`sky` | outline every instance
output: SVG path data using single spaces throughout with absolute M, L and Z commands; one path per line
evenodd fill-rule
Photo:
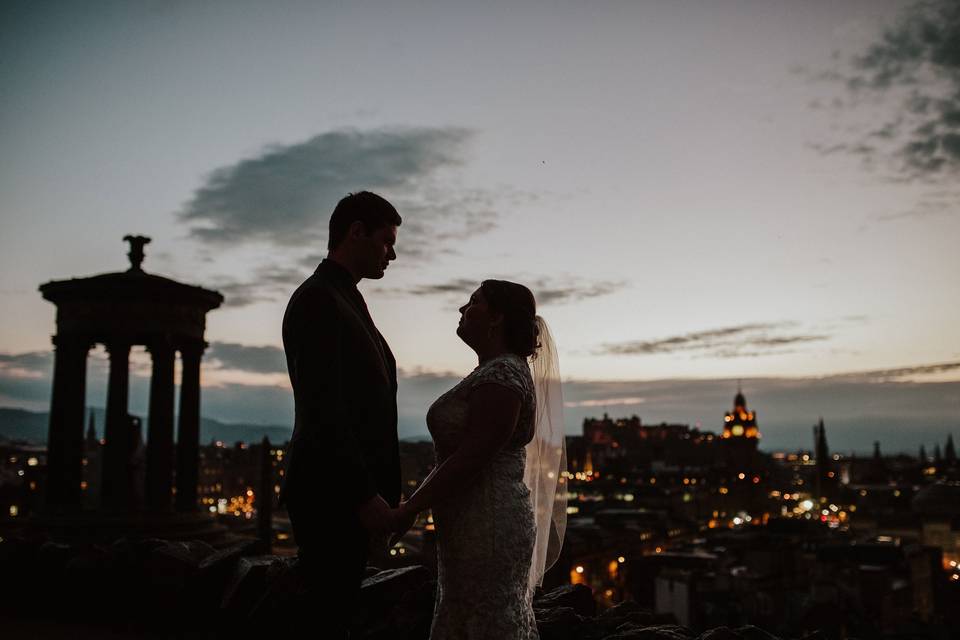
M 947 41 L 908 47 L 931 11 L 888 0 L 813 3 L 723 2 L 338 3 L 155 2 L 3 3 L 0 21 L 0 405 L 41 410 L 48 406 L 55 310 L 36 290 L 44 282 L 126 269 L 124 234 L 150 235 L 144 270 L 223 292 L 226 302 L 207 317 L 203 413 L 222 420 L 290 424 L 292 403 L 280 346 L 280 322 L 288 296 L 325 255 L 327 218 L 340 196 L 367 188 L 391 199 L 403 217 L 395 260 L 384 279 L 360 283 L 372 314 L 400 364 L 401 436 L 426 435 L 423 416 L 431 400 L 476 366 L 476 357 L 455 335 L 459 307 L 484 277 L 506 278 L 530 285 L 559 345 L 568 406 L 567 433 L 577 433 L 583 417 L 604 412 L 720 428 L 739 380 L 767 435 L 764 446 L 810 446 L 810 426 L 822 415 L 838 443 L 867 450 L 878 437 L 909 451 L 960 432 L 960 251 L 959 75 Z M 102 348 L 91 357 L 88 404 L 103 406 Z M 147 375 L 148 355 L 134 354 L 134 376 Z M 130 410 L 145 412 L 146 395 L 135 386 Z

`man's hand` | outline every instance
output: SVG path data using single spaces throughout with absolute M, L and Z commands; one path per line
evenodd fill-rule
M 367 531 L 372 534 L 386 534 L 393 530 L 394 520 L 392 516 L 392 511 L 388 503 L 378 494 L 358 507 L 356 512 L 362 524 Z

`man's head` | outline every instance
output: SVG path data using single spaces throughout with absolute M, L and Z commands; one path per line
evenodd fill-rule
M 397 211 L 388 201 L 373 193 L 364 191 L 346 196 L 337 205 L 330 218 L 328 247 L 329 256 L 350 270 L 357 279 L 367 278 L 376 279 L 382 278 L 389 262 L 397 257 L 393 247 L 396 241 L 398 227 L 402 221 Z

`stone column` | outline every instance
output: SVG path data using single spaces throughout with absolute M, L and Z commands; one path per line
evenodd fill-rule
M 52 510 L 79 509 L 81 505 L 81 490 L 83 443 L 83 425 L 85 405 L 86 362 L 90 344 L 81 338 L 59 335 L 54 337 L 55 353 L 52 396 L 49 419 L 46 490 L 46 508 Z
M 174 369 L 175 351 L 169 343 L 161 340 L 151 345 L 152 369 L 148 426 L 146 471 L 146 503 L 148 510 L 159 511 L 169 510 L 172 505 L 172 494 L 174 447 Z
M 117 341 L 107 344 L 110 362 L 105 433 L 101 487 L 102 506 L 108 510 L 121 511 L 127 509 L 130 493 L 127 472 L 131 436 L 128 417 L 129 363 L 130 343 Z
M 200 369 L 201 358 L 205 345 L 200 342 L 187 345 L 181 347 L 182 370 L 177 440 L 176 510 L 181 511 L 194 511 L 197 506 L 197 493 L 199 473 Z

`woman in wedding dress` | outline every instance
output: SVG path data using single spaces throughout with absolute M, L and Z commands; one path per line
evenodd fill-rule
M 419 512 L 432 509 L 437 539 L 438 592 L 431 629 L 430 640 L 527 640 L 539 638 L 531 602 L 534 590 L 542 581 L 544 571 L 556 560 L 563 539 L 566 517 L 565 453 L 559 378 L 554 347 L 545 323 L 536 313 L 534 297 L 527 287 L 506 281 L 485 280 L 462 308 L 457 334 L 479 357 L 476 369 L 432 404 L 427 415 L 427 426 L 433 438 L 437 465 L 415 493 L 394 511 L 400 537 L 411 525 Z

